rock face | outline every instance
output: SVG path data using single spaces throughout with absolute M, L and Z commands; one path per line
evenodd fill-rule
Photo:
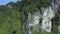
M 43 15 L 42 25 L 42 29 L 43 29 L 48 32 L 50 32 L 52 27 L 52 23 L 51 19 L 55 16 L 54 9 L 53 11 L 52 7 L 47 7 L 49 8 L 45 8 Z
M 29 26 L 34 26 L 38 24 L 39 24 L 40 18 L 40 12 L 36 12 L 32 15 L 31 19 L 31 23 L 29 23 Z
M 44 31 L 49 32 L 51 32 L 52 26 L 52 21 L 51 21 L 55 16 L 56 11 L 57 13 L 58 4 L 56 4 L 52 1 L 51 3 L 52 4 L 47 7 L 40 7 L 40 11 L 39 9 L 32 14 L 30 13 L 28 13 L 28 19 L 27 20 L 28 24 L 25 25 L 28 27 L 28 28 L 26 32 L 29 34 L 32 34 L 32 32 L 33 31 L 38 31 L 40 27 L 40 19 L 42 19 L 41 25 L 41 29 Z M 33 28 L 31 32 L 31 30 L 30 28 L 31 28 L 32 26 Z
M 33 27 L 33 30 L 31 31 L 38 31 L 39 30 L 39 26 L 40 16 L 40 12 L 38 11 L 33 14 L 33 15 L 29 13 L 28 18 L 29 24 L 29 28 Z
M 41 17 L 42 21 L 41 24 L 42 22 L 41 27 L 42 29 L 48 32 L 51 32 L 52 26 L 52 21 L 51 20 L 55 15 L 54 8 L 53 10 L 51 6 L 50 6 L 46 8 L 42 7 L 44 8 L 40 10 L 43 10 L 41 12 L 43 12 L 42 16 L 40 12 L 39 10 L 36 12 L 32 14 L 30 13 L 28 13 L 28 20 L 27 20 L 29 24 L 27 26 L 29 27 L 28 32 L 29 33 L 31 34 L 32 32 L 33 31 L 38 31 L 40 27 L 39 28 L 40 24 L 39 26 L 40 22 L 39 24 L 40 20 Z M 33 27 L 33 29 L 31 32 L 30 28 Z

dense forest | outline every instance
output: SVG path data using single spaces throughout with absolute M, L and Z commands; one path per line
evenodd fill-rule
M 38 10 L 38 9 L 41 10 L 41 7 L 45 7 L 45 8 L 49 6 L 51 3 L 50 4 L 51 0 L 22 0 L 20 1 L 15 2 L 17 3 L 11 2 L 7 3 L 9 4 L 4 5 L 0 5 L 0 34 L 24 34 L 23 24 L 27 19 L 27 14 L 30 13 L 32 14 Z M 54 28 L 54 29 L 57 28 L 58 25 L 59 27 L 60 23 L 60 8 L 58 8 L 57 12 L 53 20 L 54 21 L 54 25 L 56 25 Z M 51 33 L 53 34 L 57 34 L 57 32 L 56 31 L 52 31 L 56 33 Z M 39 32 L 36 34 L 41 34 Z M 33 34 L 35 34 L 34 32 Z

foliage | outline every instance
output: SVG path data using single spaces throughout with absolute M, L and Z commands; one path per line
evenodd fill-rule
M 0 9 L 0 34 L 22 34 L 22 26 L 21 19 L 21 15 L 19 11 L 15 10 L 8 11 L 10 10 L 4 7 L 3 7 L 1 8 Z

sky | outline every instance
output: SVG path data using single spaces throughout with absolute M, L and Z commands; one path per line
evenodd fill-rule
M 5 5 L 10 2 L 12 1 L 13 2 L 19 1 L 17 0 L 0 0 L 0 5 Z

